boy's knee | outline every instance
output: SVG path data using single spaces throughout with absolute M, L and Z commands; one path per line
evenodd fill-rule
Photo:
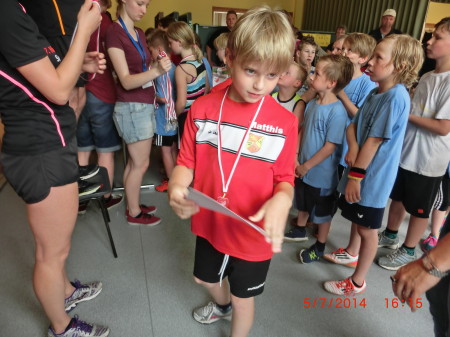
M 253 307 L 254 299 L 254 297 L 244 298 L 237 297 L 232 295 L 231 298 L 232 306 L 234 311 L 248 310 L 248 309 Z

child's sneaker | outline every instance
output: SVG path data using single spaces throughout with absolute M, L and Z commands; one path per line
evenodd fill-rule
M 162 222 L 160 218 L 147 213 L 141 212 L 137 217 L 133 217 L 128 212 L 127 216 L 127 220 L 128 224 L 133 225 L 145 225 L 150 227 L 155 226 Z
M 141 204 L 140 207 L 142 213 L 148 214 L 150 215 L 155 213 L 157 209 L 155 206 L 148 206 Z M 128 208 L 125 212 L 126 217 L 130 216 L 129 215 L 129 213 Z
M 319 252 L 315 244 L 312 245 L 312 246 L 306 249 L 301 250 L 299 253 L 299 259 L 301 263 L 306 264 L 304 263 L 309 263 L 317 261 L 321 260 L 320 259 L 324 254 L 323 252 Z
M 77 314 L 70 322 L 68 327 L 67 327 L 66 331 L 60 334 L 55 333 L 51 326 L 48 330 L 48 334 L 47 337 L 104 337 L 108 336 L 110 331 L 108 327 L 92 324 L 87 323 L 79 320 Z
M 168 180 L 163 180 L 161 184 L 155 187 L 155 190 L 159 192 L 166 192 L 168 189 Z
M 109 210 L 111 209 L 120 203 L 123 199 L 122 195 L 118 194 L 111 194 L 109 198 L 104 198 L 105 207 Z
M 338 281 L 328 281 L 324 283 L 324 289 L 330 293 L 338 295 L 350 296 L 354 296 L 356 294 L 364 292 L 366 288 L 366 282 L 364 281 L 363 285 L 360 287 L 355 286 L 352 281 L 350 277 L 346 278 L 346 279 Z
M 340 248 L 328 254 L 324 254 L 323 258 L 329 261 L 340 265 L 344 265 L 349 267 L 356 268 L 358 261 L 358 254 L 357 256 L 353 256 L 348 253 L 344 248 Z
M 438 239 L 439 238 L 437 238 L 431 234 L 429 234 L 429 235 L 426 239 L 422 241 L 420 246 L 421 246 L 422 251 L 425 253 L 432 249 L 436 246 Z
M 70 283 L 76 288 L 73 292 L 69 297 L 65 299 L 65 308 L 66 312 L 71 311 L 77 304 L 81 302 L 90 300 L 98 296 L 102 289 L 102 282 L 94 282 L 85 284 L 81 284 L 79 280 L 75 280 L 75 282 Z
M 288 231 L 288 232 L 284 234 L 284 241 L 289 242 L 297 242 L 304 241 L 308 240 L 308 236 L 307 236 L 305 227 L 302 227 L 296 226 L 292 228 Z
M 217 304 L 211 301 L 205 306 L 197 308 L 193 312 L 193 318 L 198 322 L 204 324 L 210 324 L 215 322 L 221 319 L 231 320 L 232 309 L 231 307 L 224 313 L 218 308 Z
M 378 233 L 378 246 L 379 248 L 382 247 L 393 249 L 398 249 L 400 245 L 398 236 L 397 235 L 394 239 L 389 237 L 385 235 L 384 231 Z
M 408 254 L 408 253 L 404 247 L 400 247 L 390 254 L 387 255 L 379 258 L 378 261 L 379 266 L 380 266 L 385 269 L 392 270 L 397 270 L 401 267 L 415 260 L 416 260 L 415 254 L 413 255 Z

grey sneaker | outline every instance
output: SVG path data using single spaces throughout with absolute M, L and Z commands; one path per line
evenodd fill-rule
M 217 304 L 211 301 L 205 306 L 197 308 L 193 312 L 193 318 L 198 322 L 204 324 L 210 324 L 215 322 L 221 319 L 231 320 L 232 308 L 231 308 L 224 314 L 217 306 Z
M 78 319 L 78 315 L 75 315 L 70 322 L 68 327 L 65 332 L 59 334 L 55 333 L 51 326 L 48 330 L 48 334 L 47 337 L 107 337 L 110 331 L 108 327 L 101 326 L 84 322 Z
M 94 282 L 85 284 L 81 284 L 79 280 L 75 280 L 75 282 L 71 282 L 75 289 L 71 296 L 65 299 L 65 308 L 66 312 L 71 311 L 77 304 L 81 302 L 90 300 L 98 296 L 102 289 L 102 282 Z
M 379 266 L 386 269 L 391 270 L 397 270 L 401 267 L 415 260 L 416 260 L 416 255 L 412 256 L 408 254 L 405 248 L 401 247 L 400 248 L 393 251 L 392 253 L 385 256 L 379 258 L 378 261 Z
M 393 249 L 398 249 L 400 245 L 398 236 L 397 235 L 395 239 L 392 239 L 390 238 L 384 234 L 384 231 L 378 233 L 378 247 L 383 247 Z

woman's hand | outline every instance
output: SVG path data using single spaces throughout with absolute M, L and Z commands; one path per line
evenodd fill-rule
M 79 12 L 77 16 L 78 24 L 78 30 L 87 32 L 89 36 L 98 28 L 100 24 L 102 19 L 100 6 L 95 1 L 91 0 L 85 0 L 84 4 L 81 7 Z
M 106 63 L 105 54 L 101 53 L 95 51 L 93 52 L 87 52 L 84 57 L 82 68 L 82 72 L 96 73 L 103 74 L 105 69 L 106 69 Z

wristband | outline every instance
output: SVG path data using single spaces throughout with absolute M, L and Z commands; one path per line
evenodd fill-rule
M 352 167 L 349 172 L 348 174 L 348 178 L 353 179 L 358 181 L 362 180 L 365 176 L 366 174 L 366 170 L 361 168 L 356 167 Z

